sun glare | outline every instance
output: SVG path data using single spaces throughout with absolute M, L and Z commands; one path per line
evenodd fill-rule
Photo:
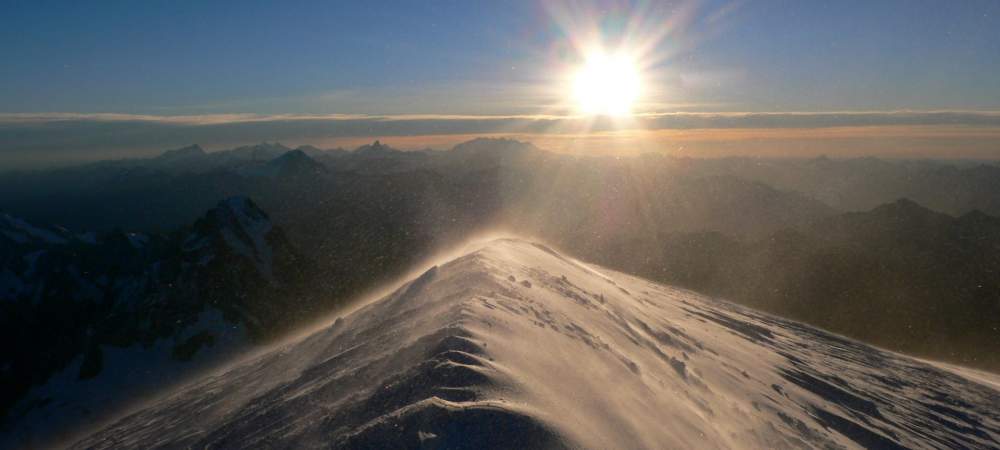
M 573 80 L 573 94 L 581 113 L 592 115 L 622 116 L 629 114 L 640 93 L 640 78 L 636 63 L 625 54 L 609 54 L 596 50 L 587 56 L 583 65 L 578 69 Z

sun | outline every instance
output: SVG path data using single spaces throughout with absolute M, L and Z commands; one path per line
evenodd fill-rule
M 573 95 L 581 113 L 592 115 L 622 116 L 630 114 L 634 105 L 640 94 L 641 83 L 639 70 L 634 60 L 622 53 L 609 54 L 602 51 L 593 51 L 586 57 L 583 65 L 578 69 L 573 78 Z

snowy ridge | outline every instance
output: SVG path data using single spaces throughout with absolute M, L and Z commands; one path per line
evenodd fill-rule
M 261 447 L 416 448 L 994 448 L 1000 445 L 1000 393 L 987 385 L 934 366 L 795 323 L 677 289 L 576 262 L 545 247 L 520 240 L 497 240 L 470 254 L 430 270 L 392 294 L 366 306 L 311 335 L 191 385 L 76 443 L 75 448 L 257 448 Z

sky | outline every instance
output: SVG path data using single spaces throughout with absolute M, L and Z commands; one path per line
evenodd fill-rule
M 7 1 L 0 2 L 0 157 L 0 167 L 147 154 L 194 142 L 216 149 L 270 139 L 293 144 L 350 145 L 381 137 L 402 147 L 445 146 L 475 135 L 506 135 L 544 143 L 558 150 L 589 152 L 662 151 L 702 156 L 734 154 L 855 156 L 1000 158 L 1000 1 L 806 1 L 756 0 L 680 1 L 282 1 Z M 595 46 L 633 53 L 642 75 L 642 91 L 629 117 L 613 121 L 579 117 L 570 99 L 570 76 Z

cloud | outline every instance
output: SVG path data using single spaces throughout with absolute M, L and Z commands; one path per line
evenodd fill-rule
M 557 115 L 517 115 L 495 116 L 453 115 L 284 115 L 220 114 L 169 116 L 114 114 L 47 113 L 41 114 L 0 114 L 0 165 L 11 167 L 114 157 L 139 156 L 193 143 L 216 148 L 268 141 L 278 141 L 290 144 L 352 142 L 364 139 L 395 138 L 417 146 L 422 136 L 433 137 L 429 142 L 447 142 L 446 136 L 493 135 L 511 135 L 551 140 L 560 136 L 579 140 L 591 136 L 622 134 L 635 138 L 641 136 L 669 136 L 672 141 L 683 140 L 685 135 L 708 141 L 735 134 L 725 130 L 742 130 L 741 135 L 759 139 L 794 134 L 800 138 L 830 136 L 829 129 L 855 130 L 852 134 L 867 139 L 878 139 L 879 130 L 895 129 L 897 133 L 920 129 L 951 130 L 944 134 L 959 141 L 966 137 L 994 140 L 1000 127 L 1000 111 L 900 111 L 787 112 L 689 112 L 640 114 L 627 119 L 597 118 Z

